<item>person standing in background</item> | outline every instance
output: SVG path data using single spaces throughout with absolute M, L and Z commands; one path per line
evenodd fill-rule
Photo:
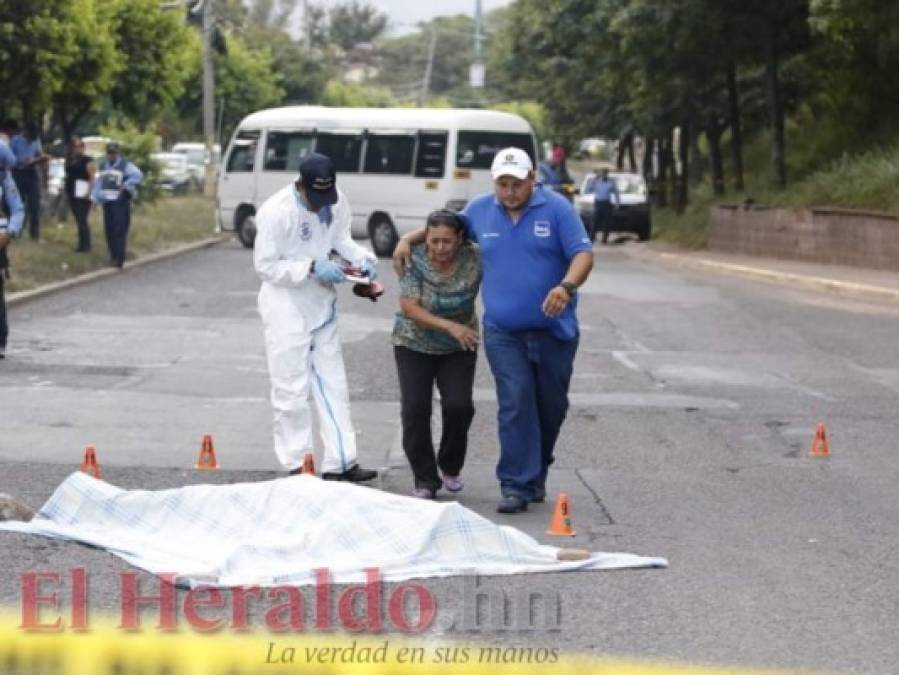
M 96 168 L 92 158 L 84 154 L 85 147 L 82 139 L 75 135 L 70 142 L 69 154 L 66 162 L 65 183 L 65 193 L 77 225 L 78 239 L 75 252 L 89 253 L 91 249 L 91 234 L 89 220 L 89 215 L 91 204 L 90 196 L 92 191 L 96 172 Z
M 104 227 L 110 258 L 110 264 L 119 268 L 123 267 L 126 255 L 127 239 L 131 214 L 131 201 L 136 195 L 138 187 L 142 181 L 144 175 L 136 166 L 121 155 L 119 145 L 115 142 L 107 144 L 107 155 L 94 182 L 92 200 L 103 204 Z
M 39 126 L 33 122 L 28 122 L 23 132 L 13 136 L 11 143 L 11 148 L 17 159 L 17 164 L 13 174 L 20 194 L 25 204 L 29 235 L 32 240 L 38 240 L 40 236 L 41 188 L 42 179 L 40 169 L 40 164 L 45 162 L 50 158 L 44 154 L 39 135 Z M 12 121 L 9 126 L 17 126 Z
M 4 359 L 9 331 L 6 311 L 5 294 L 4 286 L 7 278 L 9 265 L 7 253 L 7 248 L 12 238 L 16 236 L 21 229 L 24 216 L 24 211 L 17 187 L 12 177 L 11 171 L 16 162 L 15 157 L 9 149 L 4 135 L 0 135 L 0 359 Z
M 618 208 L 620 197 L 615 180 L 609 174 L 608 169 L 603 169 L 593 183 L 594 202 L 594 208 L 593 227 L 591 240 L 595 239 L 596 233 L 602 231 L 602 244 L 607 244 L 608 238 L 613 225 L 613 219 L 614 209 Z

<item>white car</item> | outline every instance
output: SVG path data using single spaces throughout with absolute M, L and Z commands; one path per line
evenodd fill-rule
M 186 157 L 179 153 L 155 153 L 150 156 L 158 165 L 157 183 L 163 191 L 173 194 L 186 194 L 190 189 L 192 182 L 192 178 Z
M 652 232 L 651 211 L 646 183 L 642 176 L 634 173 L 610 172 L 609 176 L 615 181 L 619 197 L 619 205 L 613 216 L 613 232 L 630 232 L 636 234 L 641 242 L 649 240 Z M 575 205 L 592 240 L 596 238 L 596 230 L 594 224 L 594 202 L 593 185 L 598 176 L 594 173 L 588 173 L 583 180 L 579 194 L 575 197 Z
M 205 144 L 197 142 L 178 142 L 172 148 L 172 152 L 184 155 L 185 156 L 194 186 L 200 191 L 204 184 L 207 166 L 210 162 L 210 158 L 209 154 L 206 150 Z

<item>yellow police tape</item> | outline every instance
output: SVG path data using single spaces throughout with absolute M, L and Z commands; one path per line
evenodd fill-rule
M 254 675 L 266 673 L 301 673 L 308 675 L 362 674 L 367 675 L 407 675 L 438 672 L 466 675 L 485 673 L 492 675 L 571 675 L 730 675 L 771 673 L 775 671 L 755 671 L 682 665 L 646 664 L 635 662 L 559 657 L 559 648 L 509 646 L 409 640 L 373 636 L 357 639 L 341 634 L 296 637 L 290 634 L 198 634 L 189 631 L 163 634 L 152 631 L 126 633 L 105 622 L 85 632 L 34 633 L 21 630 L 13 617 L 0 617 L 0 674 L 26 675 Z

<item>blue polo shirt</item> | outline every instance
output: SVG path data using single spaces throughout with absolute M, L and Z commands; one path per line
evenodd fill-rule
M 483 324 L 509 332 L 548 328 L 559 339 L 568 340 L 579 336 L 576 313 L 577 296 L 558 318 L 544 316 L 542 305 L 549 291 L 562 281 L 574 256 L 581 251 L 592 251 L 592 245 L 578 214 L 565 198 L 550 190 L 537 185 L 518 222 L 514 223 L 500 201 L 491 193 L 475 198 L 464 208 L 468 236 L 479 244 L 483 268 L 482 295 L 485 311 Z

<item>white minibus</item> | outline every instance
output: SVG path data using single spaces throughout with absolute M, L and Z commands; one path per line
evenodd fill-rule
M 379 256 L 390 256 L 400 235 L 423 225 L 428 212 L 441 207 L 461 209 L 472 197 L 492 189 L 489 167 L 496 152 L 503 147 L 516 146 L 525 150 L 536 163 L 536 138 L 528 122 L 515 114 L 477 109 L 376 108 L 333 108 L 317 106 L 297 106 L 258 111 L 243 119 L 233 134 L 218 181 L 218 220 L 222 229 L 236 231 L 241 243 L 251 248 L 255 237 L 255 212 L 264 200 L 297 177 L 301 158 L 314 151 L 327 155 L 336 163 L 338 187 L 346 194 L 352 209 L 352 236 L 371 239 L 372 248 Z

